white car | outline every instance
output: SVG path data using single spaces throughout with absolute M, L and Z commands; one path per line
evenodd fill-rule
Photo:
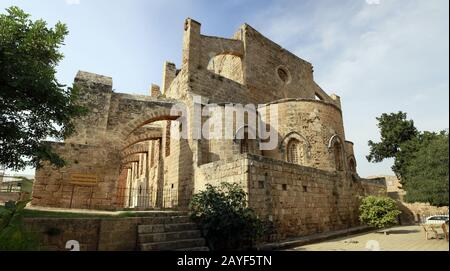
M 436 215 L 428 217 L 427 216 L 425 224 L 439 224 L 448 223 L 449 219 L 449 215 Z

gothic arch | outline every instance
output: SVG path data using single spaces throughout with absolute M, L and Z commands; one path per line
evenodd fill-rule
M 164 120 L 176 120 L 182 115 L 178 112 L 172 110 L 178 103 L 172 100 L 166 99 L 160 99 L 156 100 L 151 97 L 142 97 L 142 99 L 130 99 L 126 94 L 120 94 L 116 99 L 116 103 L 115 110 L 112 110 L 108 118 L 108 126 L 109 136 L 114 138 L 117 142 L 122 143 L 136 130 L 147 124 L 157 121 Z
M 348 170 L 354 173 L 356 173 L 356 166 L 357 168 L 356 160 L 354 156 L 355 155 L 349 155 L 347 158 Z
M 308 140 L 302 135 L 296 131 L 292 131 L 285 136 L 280 142 L 279 149 L 283 154 L 286 161 L 295 162 L 297 159 L 297 164 L 302 164 L 309 160 L 311 155 L 311 146 Z M 302 148 L 304 152 L 303 155 L 304 155 L 302 160 L 300 156 L 296 159 L 292 155 L 295 150 L 297 156 L 301 155 Z M 293 148 L 294 147 L 299 148 L 303 145 L 301 149 L 294 150 L 294 149 L 289 150 L 289 147 Z M 297 146 L 293 146 L 294 143 L 300 144 Z
M 335 169 L 338 171 L 344 171 L 346 168 L 346 156 L 344 146 L 344 141 L 339 135 L 335 134 L 330 138 L 328 145 L 328 148 L 334 159 Z

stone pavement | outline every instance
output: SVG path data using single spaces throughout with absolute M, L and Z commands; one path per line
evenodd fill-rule
M 322 242 L 314 244 L 305 245 L 290 249 L 292 251 L 360 251 L 375 250 L 378 245 L 380 251 L 449 251 L 449 243 L 441 235 L 439 240 L 434 239 L 426 240 L 425 235 L 420 226 L 415 225 L 413 226 L 400 226 L 391 228 L 387 231 L 390 233 L 386 236 L 383 232 L 375 231 L 367 233 L 357 234 Z M 442 230 L 440 229 L 437 231 L 442 235 Z M 365 248 L 370 247 L 374 249 Z

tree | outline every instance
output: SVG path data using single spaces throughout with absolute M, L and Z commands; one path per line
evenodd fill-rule
M 397 113 L 388 114 L 384 113 L 379 117 L 375 118 L 378 120 L 378 126 L 380 130 L 381 142 L 375 143 L 371 140 L 367 143 L 370 147 L 370 153 L 366 157 L 369 162 L 380 162 L 387 158 L 395 158 L 394 166 L 392 168 L 398 177 L 400 177 L 402 172 L 403 166 L 405 162 L 402 157 L 409 154 L 411 151 L 414 152 L 414 150 L 406 149 L 402 149 L 402 144 L 416 138 L 418 134 L 418 130 L 416 129 L 412 120 L 407 120 L 407 114 L 400 111 Z
M 15 251 L 32 250 L 38 250 L 39 248 L 38 236 L 35 234 L 30 232 L 24 227 L 23 218 L 23 212 L 26 205 L 30 200 L 26 200 L 17 202 L 12 205 L 8 205 L 4 207 L 0 207 L 0 251 L 11 250 Z
M 360 215 L 359 218 L 361 222 L 370 226 L 375 227 L 380 229 L 388 227 L 394 225 L 398 223 L 398 215 L 402 213 L 397 209 L 396 201 L 392 199 L 387 197 L 375 196 L 368 196 L 363 199 L 359 208 Z
M 206 185 L 206 190 L 200 192 L 194 195 L 190 203 L 191 218 L 199 224 L 211 250 L 249 249 L 254 246 L 257 239 L 262 236 L 264 229 L 263 223 L 256 215 L 253 210 L 247 207 L 246 198 L 246 193 L 237 184 L 221 183 L 220 187 L 215 187 L 209 184 Z
M 448 132 L 442 131 L 438 133 L 425 131 L 421 132 L 414 127 L 413 120 L 406 120 L 406 113 L 398 112 L 399 113 L 383 114 L 378 119 L 381 136 L 381 142 L 377 143 L 369 140 L 370 152 L 366 159 L 371 162 L 379 162 L 386 158 L 394 158 L 394 164 L 392 169 L 399 179 L 403 188 L 406 192 L 405 200 L 408 202 L 427 202 L 436 206 L 448 205 L 449 180 L 448 173 Z
M 418 149 L 413 158 L 407 164 L 404 171 L 404 175 L 402 183 L 403 187 L 407 192 L 405 198 L 405 202 L 428 202 L 432 205 L 437 206 L 448 206 L 449 202 L 449 156 L 448 147 L 449 149 L 448 133 L 444 131 L 438 134 L 426 132 L 419 144 L 417 148 Z
M 6 14 L 0 14 L 0 164 L 8 168 L 16 170 L 22 169 L 28 166 L 39 166 L 41 161 L 48 160 L 54 165 L 61 166 L 65 164 L 64 160 L 52 151 L 47 143 L 42 141 L 49 137 L 59 140 L 63 139 L 73 133 L 74 129 L 72 119 L 85 113 L 85 109 L 76 104 L 77 92 L 76 88 L 67 88 L 56 80 L 56 66 L 64 56 L 58 51 L 68 33 L 67 26 L 59 22 L 52 28 L 48 28 L 46 23 L 42 20 L 31 21 L 29 15 L 17 7 L 6 8 Z

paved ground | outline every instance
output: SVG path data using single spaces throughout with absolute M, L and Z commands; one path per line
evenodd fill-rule
M 418 226 L 400 226 L 389 229 L 389 234 L 385 235 L 381 232 L 373 232 L 353 235 L 313 244 L 298 247 L 288 250 L 301 251 L 353 251 L 376 250 L 379 245 L 379 250 L 384 251 L 449 251 L 449 244 L 441 235 L 439 240 L 434 239 L 426 240 L 423 230 Z M 442 234 L 442 230 L 440 229 L 437 231 Z M 366 248 L 366 246 L 373 248 L 373 249 Z

